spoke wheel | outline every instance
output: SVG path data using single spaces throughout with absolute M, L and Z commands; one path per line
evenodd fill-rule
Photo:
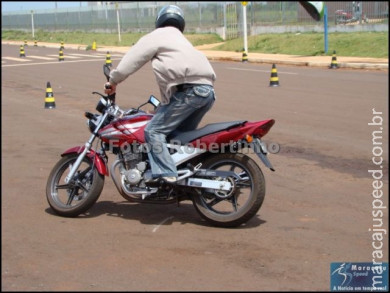
M 46 194 L 47 200 L 51 208 L 59 215 L 67 217 L 75 217 L 85 212 L 96 202 L 100 195 L 104 185 L 104 176 L 98 173 L 91 159 L 86 156 L 71 181 L 65 183 L 65 178 L 69 173 L 78 156 L 76 155 L 70 155 L 62 158 L 54 167 L 49 176 L 46 189 Z
M 262 172 L 254 160 L 247 156 L 242 154 L 218 154 L 209 158 L 203 163 L 203 167 L 209 169 L 234 172 L 240 179 L 234 178 L 225 179 L 216 177 L 212 180 L 227 180 L 231 182 L 232 188 L 227 191 L 216 191 L 204 189 L 198 189 L 198 194 L 193 197 L 194 206 L 203 218 L 215 226 L 228 227 L 236 227 L 246 222 L 254 216 L 260 208 L 264 200 L 265 194 L 265 180 Z

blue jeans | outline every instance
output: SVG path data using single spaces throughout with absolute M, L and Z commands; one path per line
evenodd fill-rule
M 215 96 L 213 87 L 208 85 L 198 85 L 198 86 L 174 93 L 171 98 L 169 104 L 163 105 L 159 107 L 153 118 L 145 128 L 145 139 L 149 147 L 148 157 L 150 162 L 153 178 L 178 176 L 176 167 L 166 145 L 166 137 L 175 130 L 182 131 L 180 132 L 195 130 L 203 117 L 211 108 L 215 100 Z

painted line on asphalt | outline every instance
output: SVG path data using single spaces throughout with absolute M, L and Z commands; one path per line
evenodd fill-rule
M 66 55 L 64 53 L 63 58 L 66 59 L 64 58 L 73 59 L 78 59 L 82 58 L 78 56 Z M 49 56 L 58 57 L 59 59 L 59 55 L 46 55 Z
M 48 57 L 38 56 L 33 56 L 29 55 L 28 58 L 38 59 L 43 60 L 55 60 L 55 58 Z
M 102 60 L 92 59 L 88 59 L 90 60 L 82 60 L 66 61 L 68 60 L 62 61 L 48 62 L 38 63 L 20 64 L 15 64 L 3 65 L 1 66 L 2 68 L 7 67 L 11 67 L 26 66 L 39 65 L 58 64 L 76 63 L 85 62 L 102 62 Z M 112 61 L 119 60 L 121 59 L 112 59 Z M 26 59 L 25 61 L 27 61 Z M 31 61 L 30 59 L 29 61 Z M 66 60 L 66 57 L 65 58 Z
M 175 218 L 172 216 L 170 217 L 169 217 L 164 220 L 157 225 L 156 225 L 152 231 L 153 233 L 157 231 L 160 227 L 162 225 L 169 220 Z
M 27 59 L 21 59 L 23 58 L 27 58 L 25 57 L 21 57 L 17 58 L 13 57 L 2 57 L 2 59 L 10 60 L 12 61 L 25 62 L 32 61 Z
M 106 55 L 91 55 L 85 54 L 73 53 L 70 55 L 75 56 L 86 57 L 97 58 L 101 58 L 105 56 Z

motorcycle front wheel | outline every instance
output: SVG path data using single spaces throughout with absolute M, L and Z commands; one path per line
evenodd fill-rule
M 104 176 L 100 174 L 89 157 L 85 157 L 79 167 L 72 179 L 68 183 L 64 182 L 67 175 L 78 158 L 78 155 L 74 154 L 61 158 L 52 170 L 47 181 L 46 192 L 46 197 L 49 204 L 56 214 L 65 217 L 75 217 L 85 212 L 96 202 L 100 195 L 104 185 Z
M 265 194 L 265 180 L 261 170 L 253 159 L 243 154 L 217 154 L 205 160 L 202 167 L 215 170 L 230 171 L 236 173 L 240 179 L 234 178 L 229 178 L 235 187 L 230 192 L 212 192 L 211 190 L 199 189 L 198 194 L 193 197 L 193 202 L 196 209 L 205 220 L 215 226 L 224 227 L 237 227 L 251 219 L 259 210 L 264 200 Z M 217 177 L 213 180 L 223 180 Z

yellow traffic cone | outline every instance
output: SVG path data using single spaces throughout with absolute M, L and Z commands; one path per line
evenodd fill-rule
M 37 47 L 38 45 L 37 44 L 37 40 L 34 40 L 34 46 Z
M 53 92 L 51 87 L 50 82 L 47 82 L 46 94 L 45 101 L 45 106 L 44 104 L 45 109 L 51 109 L 56 107 L 55 102 L 55 100 Z
M 59 61 L 64 61 L 64 56 L 62 48 L 60 48 L 59 55 Z
M 270 81 L 270 85 L 268 86 L 272 86 L 274 87 L 279 86 L 279 81 L 277 73 L 277 70 L 275 64 L 273 64 L 272 67 Z
M 335 49 L 332 56 L 331 65 L 328 67 L 331 69 L 335 69 L 339 68 L 339 67 L 337 63 L 336 53 Z
M 20 57 L 26 57 L 24 47 L 22 44 L 20 47 Z
M 248 62 L 248 56 L 245 50 L 243 50 L 242 58 L 242 62 Z
M 28 46 L 27 41 L 26 39 L 24 42 L 24 46 Z
M 97 46 L 96 45 L 96 41 L 94 41 L 92 45 L 92 50 L 96 51 Z
M 106 59 L 106 63 L 105 64 L 110 67 L 112 66 L 111 56 L 109 52 L 107 50 Z
M 62 40 L 61 43 L 60 49 L 64 50 L 62 49 L 64 49 L 64 42 Z

